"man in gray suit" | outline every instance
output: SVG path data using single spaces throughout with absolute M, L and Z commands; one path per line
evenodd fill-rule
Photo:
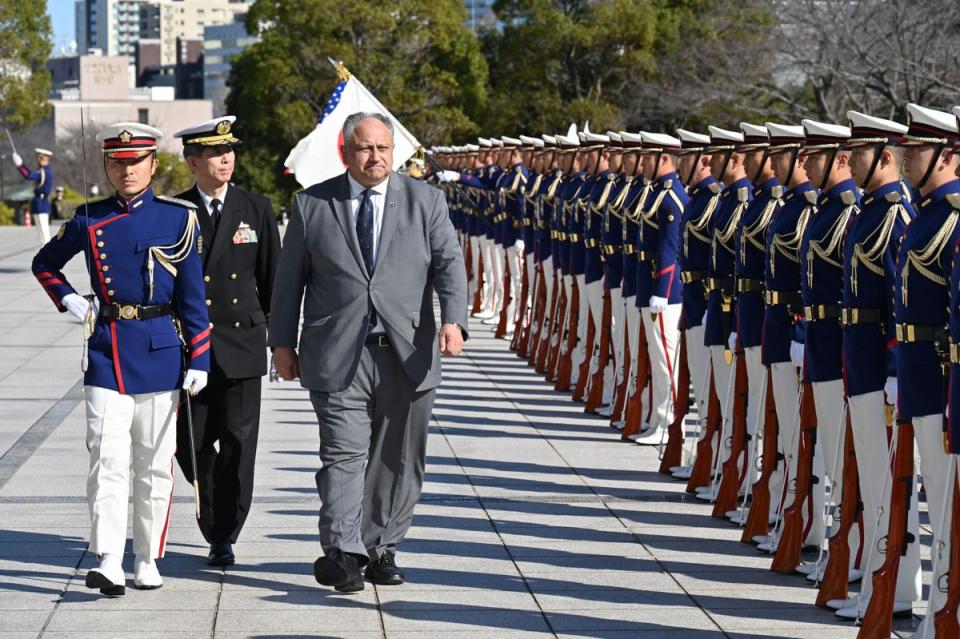
M 428 424 L 440 375 L 440 355 L 459 356 L 466 336 L 467 286 L 463 256 L 441 190 L 392 172 L 393 129 L 389 120 L 379 115 L 359 113 L 349 116 L 344 124 L 342 153 L 348 172 L 297 193 L 280 257 L 273 294 L 269 338 L 278 375 L 286 380 L 298 378 L 309 393 L 319 421 L 321 469 L 315 477 L 321 500 L 319 523 L 320 538 L 325 554 L 313 564 L 317 581 L 343 592 L 363 590 L 365 577 L 380 585 L 403 584 L 404 576 L 395 561 L 395 549 L 408 531 L 423 482 Z M 433 309 L 433 291 L 439 296 L 441 321 L 439 336 Z M 301 300 L 303 304 L 303 328 L 297 345 Z

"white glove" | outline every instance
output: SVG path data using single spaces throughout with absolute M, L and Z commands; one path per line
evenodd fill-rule
M 80 295 L 75 293 L 72 293 L 65 296 L 61 299 L 61 303 L 69 312 L 82 321 L 85 319 L 89 305 L 88 301 Z
M 188 391 L 192 395 L 198 394 L 207 384 L 208 375 L 207 372 L 193 369 L 189 369 L 185 374 L 182 388 Z
M 11 156 L 12 159 L 16 167 L 19 167 L 23 165 L 23 161 L 21 156 L 17 153 L 13 152 Z
M 514 248 L 520 252 L 523 252 L 525 248 L 525 244 L 523 239 L 517 239 L 514 244 L 513 247 Z
M 447 170 L 442 170 L 437 174 L 438 178 L 442 182 L 458 181 L 460 177 L 460 173 L 455 171 Z
M 668 302 L 667 298 L 656 296 L 651 296 L 649 300 L 649 309 L 651 313 L 661 313 L 666 311 L 668 306 Z
M 792 341 L 790 348 L 790 359 L 793 364 L 798 367 L 802 367 L 804 356 L 805 346 L 802 342 Z
M 728 346 L 730 351 L 736 351 L 737 341 L 737 332 L 732 332 L 728 340 Z
M 897 402 L 898 392 L 898 383 L 896 377 L 888 377 L 884 386 L 884 392 L 886 396 L 886 401 L 887 403 L 895 406 Z

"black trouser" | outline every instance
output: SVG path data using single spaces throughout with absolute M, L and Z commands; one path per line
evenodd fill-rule
M 235 543 L 249 511 L 252 499 L 255 459 L 259 426 L 261 395 L 261 378 L 228 379 L 212 371 L 206 388 L 191 399 L 200 493 L 200 530 L 209 543 L 228 542 Z M 188 434 L 185 411 L 180 411 L 178 422 L 177 459 L 182 470 L 188 481 L 192 481 Z M 219 441 L 219 451 L 213 446 Z

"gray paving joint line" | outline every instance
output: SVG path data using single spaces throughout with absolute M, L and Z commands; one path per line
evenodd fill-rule
M 83 381 L 81 378 L 18 438 L 16 442 L 0 457 L 0 491 L 6 484 L 22 466 L 31 457 L 83 399 Z
M 496 380 L 489 376 L 483 368 L 476 366 L 487 380 L 519 414 L 523 416 L 524 420 L 545 442 L 566 465 L 596 497 L 611 516 L 617 520 L 630 535 L 636 543 L 647 551 L 664 574 L 668 575 L 671 579 L 690 600 L 710 621 L 723 636 L 729 638 L 728 634 L 716 620 L 664 565 L 662 561 L 646 546 L 637 534 L 632 532 L 620 516 L 613 510 L 608 502 L 581 474 L 576 467 L 568 461 L 561 451 L 557 449 L 552 440 L 541 432 L 539 428 L 533 423 L 523 410 L 518 407 L 510 394 L 499 386 Z
M 37 639 L 42 639 L 59 608 L 70 585 L 79 573 L 80 568 L 89 550 L 89 546 L 87 546 L 80 555 L 78 560 L 64 584 L 63 588 L 60 592 L 58 598 L 46 619 L 38 634 Z

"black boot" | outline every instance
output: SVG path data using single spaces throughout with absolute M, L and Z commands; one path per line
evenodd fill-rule
M 332 549 L 324 556 L 317 559 L 314 564 L 314 575 L 317 582 L 323 585 L 332 586 L 339 592 L 356 592 L 364 589 L 364 583 L 360 560 L 356 555 L 345 553 L 337 549 Z
M 385 549 L 378 560 L 368 564 L 365 570 L 365 578 L 378 585 L 399 585 L 404 583 L 405 579 L 404 572 L 396 564 L 395 555 L 395 551 L 391 549 Z

